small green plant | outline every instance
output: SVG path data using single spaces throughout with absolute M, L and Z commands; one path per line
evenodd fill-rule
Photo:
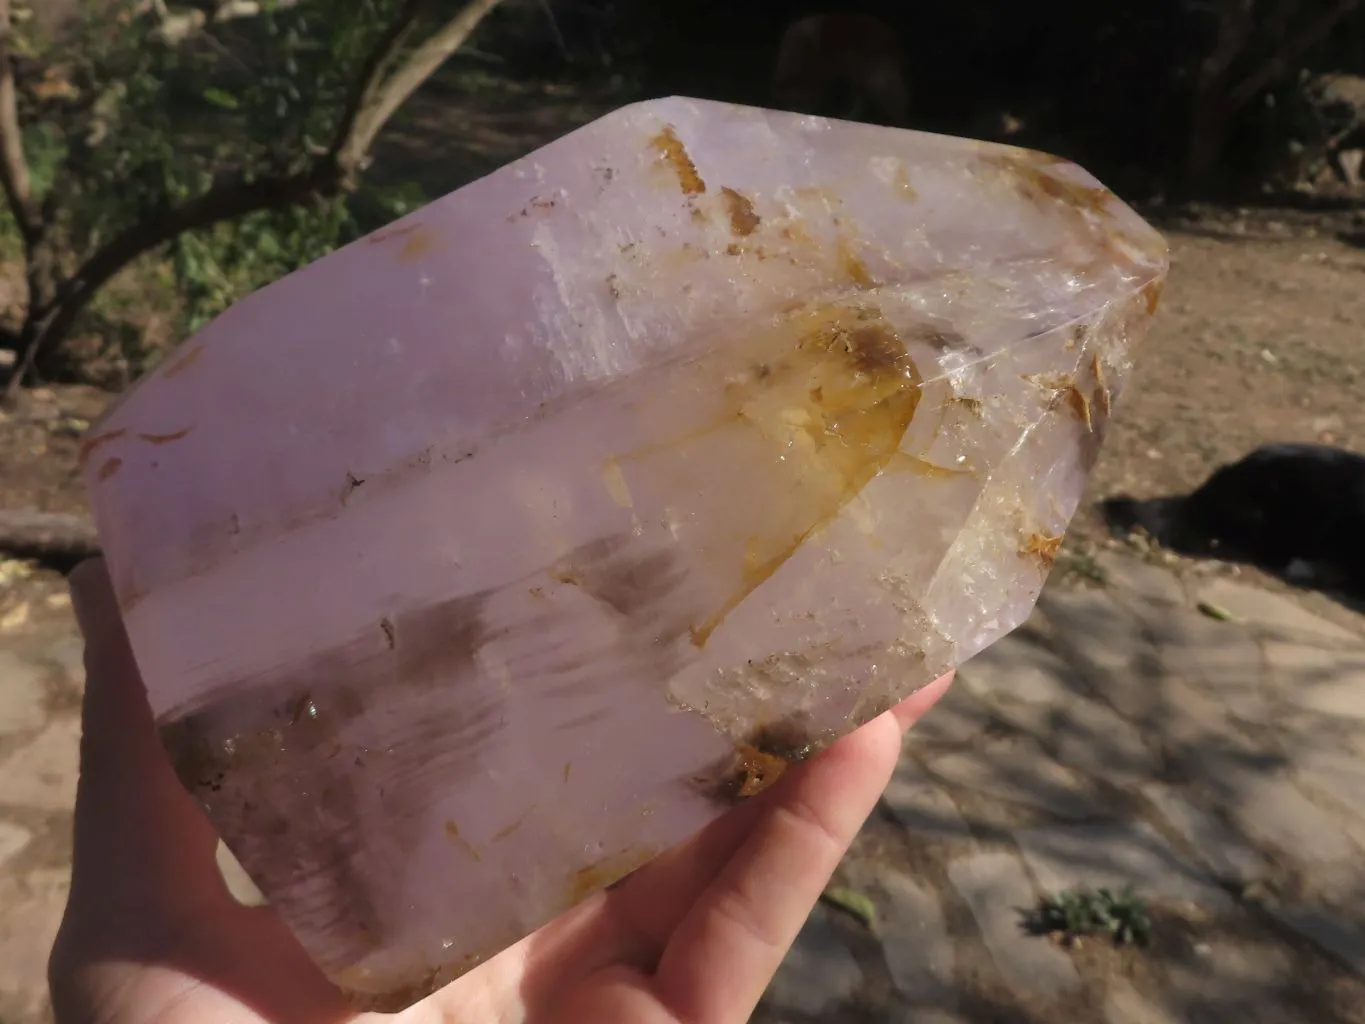
M 847 887 L 831 886 L 824 891 L 820 897 L 821 901 L 838 909 L 854 918 L 870 930 L 875 929 L 877 920 L 876 906 L 870 897 L 863 893 Z
M 1131 885 L 1116 893 L 1110 888 L 1067 890 L 1042 901 L 1029 922 L 1030 930 L 1037 934 L 1045 934 L 1072 945 L 1083 936 L 1107 935 L 1116 946 L 1147 946 L 1151 935 L 1151 924 L 1146 905 L 1134 892 Z

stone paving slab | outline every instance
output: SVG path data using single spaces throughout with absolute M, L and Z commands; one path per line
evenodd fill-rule
M 1186 588 L 1175 575 L 1159 567 L 1109 551 L 1102 551 L 1096 557 L 1096 561 L 1104 576 L 1109 589 L 1120 599 L 1131 598 L 1159 604 L 1184 605 L 1188 600 Z
M 976 698 L 969 688 L 953 685 L 936 705 L 931 715 L 927 715 L 907 734 L 905 745 L 907 750 L 915 751 L 927 748 L 971 745 L 989 730 L 992 717 L 992 708 Z
M 913 762 L 902 761 L 883 795 L 883 800 L 891 813 L 907 833 L 920 840 L 964 841 L 970 838 L 970 827 L 952 798 Z
M 4 868 L 5 864 L 26 847 L 32 838 L 32 834 L 27 828 L 12 822 L 0 819 L 0 869 Z
M 1365 652 L 1344 654 L 1305 643 L 1271 640 L 1264 643 L 1266 661 L 1276 680 L 1278 692 L 1290 703 L 1328 716 L 1349 718 L 1365 722 Z
M 960 683 L 907 737 L 904 758 L 845 870 L 879 907 L 870 931 L 823 906 L 813 914 L 765 1000 L 765 1020 L 840 1022 L 864 1019 L 871 990 L 886 1000 L 875 1018 L 897 1024 L 966 1024 L 982 1006 L 999 1006 L 1008 1019 L 1148 1024 L 1190 1020 L 1248 1024 L 1365 1023 L 1365 634 L 1322 619 L 1289 597 L 1213 579 L 1189 587 L 1159 568 L 1103 554 L 1106 587 L 1081 590 L 1049 587 L 1028 624 L 963 666 Z M 43 1013 L 45 959 L 65 901 L 67 864 L 50 862 L 53 835 L 68 827 L 78 759 L 79 726 L 72 700 L 84 678 L 80 642 L 70 626 L 55 631 L 20 625 L 0 635 L 0 1021 L 35 1024 Z M 1134 888 L 1153 904 L 1185 907 L 1194 945 L 1139 952 L 1104 973 L 1092 943 L 1081 956 L 1022 930 L 1022 916 L 1044 895 L 1081 885 Z M 1301 1008 L 1290 994 L 1305 972 L 1359 1015 L 1331 1016 Z M 1195 610 L 1195 596 L 1231 611 L 1235 621 L 1219 621 Z
M 1339 907 L 1304 905 L 1272 905 L 1268 911 L 1286 926 L 1328 952 L 1360 976 L 1365 978 L 1365 927 L 1347 920 Z
M 1066 818 L 1083 819 L 1100 813 L 1100 809 L 1086 789 L 1084 777 L 1050 760 L 1036 743 L 1022 738 L 1003 738 L 979 746 L 971 750 L 951 753 L 932 758 L 928 762 L 929 768 L 935 775 L 957 787 L 1010 803 L 1019 804 Z
M 0 806 L 9 805 L 53 811 L 68 810 L 74 806 L 79 753 L 80 721 L 74 714 L 52 720 L 35 738 L 0 763 Z
M 959 683 L 979 697 L 986 699 L 1002 695 L 1027 703 L 1052 706 L 1061 702 L 1082 685 L 1078 676 L 1066 661 L 1051 651 L 1027 639 L 1017 632 L 1000 640 L 965 663 L 959 670 Z
M 931 888 L 917 882 L 905 871 L 893 870 L 885 873 L 880 883 L 887 896 L 888 905 L 879 922 L 878 930 L 891 978 L 899 994 L 911 1007 L 933 1007 L 941 1011 L 954 1010 L 958 1001 L 954 986 L 955 953 L 948 932 L 940 898 Z
M 807 921 L 769 988 L 767 999 L 775 1008 L 810 1015 L 819 1015 L 830 1011 L 851 998 L 863 981 L 863 973 L 832 917 L 832 912 L 819 905 Z
M 1052 732 L 1059 762 L 1115 784 L 1134 784 L 1152 777 L 1160 768 L 1160 752 L 1148 742 L 1136 725 L 1125 719 L 1107 705 L 1092 701 L 1075 700 L 1066 706 L 1064 714 Z
M 1365 758 L 1317 745 L 1311 745 L 1291 756 L 1295 776 L 1310 788 L 1323 793 L 1353 814 L 1359 824 L 1365 826 Z
M 1127 821 L 1078 825 L 1059 825 L 1017 830 L 1013 835 L 1029 868 L 1044 891 L 1054 893 L 1083 887 L 1122 890 L 1127 884 L 1148 898 L 1190 902 L 1199 906 L 1222 909 L 1229 905 L 1228 896 L 1200 869 L 1178 854 L 1156 830 L 1144 822 Z
M 1345 829 L 1341 818 L 1309 798 L 1293 779 L 1275 770 L 1228 762 L 1222 768 L 1217 782 L 1222 788 L 1221 802 L 1232 819 L 1253 843 L 1293 860 L 1311 873 L 1313 883 L 1321 885 L 1331 882 L 1335 886 L 1347 885 L 1359 875 L 1362 853 Z
M 45 673 L 43 668 L 4 650 L 0 650 L 0 736 L 37 730 L 43 726 L 47 718 L 45 703 L 46 696 Z
M 1233 828 L 1210 811 L 1200 807 L 1171 787 L 1156 783 L 1151 783 L 1141 787 L 1141 793 L 1156 806 L 1158 813 L 1194 849 L 1194 855 L 1217 878 L 1245 885 L 1268 874 L 1266 861 L 1242 839 Z
M 26 1016 L 37 1020 L 46 1004 L 45 980 L 47 956 L 60 924 L 69 887 L 66 869 L 46 869 L 30 873 L 22 878 L 0 878 L 0 974 L 0 996 L 6 997 L 6 1002 L 22 1006 Z
M 1098 676 L 1131 671 L 1143 649 L 1142 639 L 1134 630 L 1134 619 L 1128 611 L 1112 600 L 1097 596 L 1093 591 L 1045 590 L 1037 605 L 1054 628 L 1059 644 L 1072 662 Z
M 1317 616 L 1286 596 L 1221 578 L 1214 578 L 1200 585 L 1196 591 L 1197 599 L 1224 609 L 1237 619 L 1255 626 L 1267 629 L 1277 634 L 1306 634 L 1338 641 L 1355 646 L 1365 644 L 1361 631 L 1353 631 Z
M 1119 979 L 1111 984 L 1103 1009 L 1104 1024 L 1180 1024 L 1165 1009 L 1154 1005 L 1145 998 L 1127 981 Z
M 1038 895 L 1016 855 L 1006 852 L 981 852 L 951 861 L 948 866 L 948 874 L 952 884 L 968 905 L 984 942 L 999 972 L 1014 991 L 1055 998 L 1080 987 L 1081 980 L 1069 956 L 1059 948 L 1026 933 L 1022 927 L 1024 916 L 1036 906 Z

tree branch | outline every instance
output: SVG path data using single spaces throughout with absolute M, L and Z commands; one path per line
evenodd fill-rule
M 0 552 L 10 557 L 35 559 L 42 563 L 65 571 L 86 558 L 99 553 L 99 540 L 92 522 L 84 517 L 61 513 L 46 513 L 31 509 L 0 509 Z
M 390 24 L 362 63 L 359 74 L 342 115 L 328 153 L 334 160 L 347 149 L 364 110 L 372 104 L 421 14 L 425 0 L 408 0 Z
M 1249 75 L 1229 93 L 1227 102 L 1230 112 L 1239 109 L 1255 97 L 1287 70 L 1290 64 L 1327 35 L 1332 29 L 1360 6 L 1361 0 L 1342 0 L 1335 7 L 1331 8 L 1294 37 L 1278 48 L 1274 54 L 1253 73 Z
M 117 272 L 141 256 L 188 232 L 264 210 L 276 209 L 338 192 L 341 183 L 333 165 L 322 161 L 312 169 L 295 174 L 254 179 L 218 182 L 199 196 L 164 211 L 161 215 L 132 224 L 103 245 L 61 286 L 49 310 L 38 310 L 43 319 L 39 334 L 46 338 L 63 336 L 73 320 L 95 294 Z
M 6 397 L 12 397 L 34 363 L 40 348 L 64 339 L 79 314 L 102 285 L 132 261 L 188 232 L 264 210 L 277 209 L 351 188 L 377 135 L 394 112 L 461 44 L 500 0 L 472 0 L 411 54 L 392 74 L 388 74 L 423 8 L 424 0 L 408 0 L 362 64 L 362 74 L 331 149 L 304 171 L 246 181 L 240 179 L 217 182 L 204 193 L 129 226 L 100 247 L 59 288 L 47 308 L 31 309 L 28 320 L 36 325 L 32 338 L 9 382 Z
M 331 150 L 303 172 L 248 181 L 234 180 L 214 184 L 206 192 L 124 230 L 95 252 L 64 285 L 55 305 L 60 309 L 74 303 L 82 307 L 91 295 L 125 265 L 182 234 L 263 210 L 277 209 L 316 197 L 332 195 L 349 186 L 375 137 L 393 112 L 472 32 L 482 18 L 501 0 L 473 0 L 424 44 L 384 83 L 380 80 L 423 7 L 423 0 L 409 0 L 373 49 L 363 66 L 365 74 L 355 93 L 356 97 Z M 54 333 L 50 323 L 44 333 Z
M 31 248 L 41 234 L 42 224 L 40 210 L 33 200 L 29 171 L 23 148 L 21 129 L 17 109 L 17 100 L 13 66 L 10 54 L 11 15 L 10 0 L 0 0 L 0 186 L 26 246 Z
M 1255 0 L 1224 0 L 1218 18 L 1218 27 L 1214 44 L 1201 64 L 1199 78 L 1202 89 L 1212 87 L 1225 75 L 1242 51 L 1250 33 Z
M 395 22 L 396 32 L 391 32 L 383 48 L 377 48 L 368 65 L 365 83 L 357 92 L 332 148 L 332 154 L 347 177 L 361 168 L 377 135 L 393 114 L 428 77 L 457 50 L 501 0 L 472 0 L 414 51 L 392 75 L 385 77 L 422 5 L 421 0 L 409 0 Z

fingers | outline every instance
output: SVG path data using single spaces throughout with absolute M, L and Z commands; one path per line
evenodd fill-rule
M 696 835 L 638 870 L 624 885 L 606 895 L 604 910 L 623 929 L 622 941 L 640 946 L 640 963 L 652 963 L 685 916 L 750 835 L 758 819 L 768 811 L 770 801 L 781 798 L 782 787 L 776 787 L 724 815 Z M 944 695 L 954 676 L 950 673 L 920 689 L 890 712 L 903 733 Z
M 72 902 L 86 902 L 117 921 L 129 912 L 143 913 L 159 908 L 184 913 L 187 904 L 217 898 L 224 890 L 214 859 L 216 836 L 197 806 L 179 784 L 163 752 L 104 563 L 99 558 L 82 564 L 70 576 L 73 604 L 86 645 L 86 683 L 82 714 L 81 762 L 75 814 Z
M 938 679 L 924 686 L 890 710 L 900 727 L 902 734 L 906 732 L 944 696 L 955 678 L 955 671 L 951 671 Z
M 742 845 L 680 923 L 662 957 L 654 980 L 657 998 L 681 1021 L 723 1022 L 747 1020 L 838 863 L 887 784 L 900 751 L 901 731 L 896 717 L 888 713 L 872 721 L 784 779 L 773 805 L 758 821 Z
M 818 780 L 835 771 L 835 793 L 853 775 L 852 791 L 865 789 L 863 809 L 855 814 L 854 832 L 885 786 L 887 771 L 874 766 L 871 778 L 862 778 L 857 757 L 851 763 L 843 752 L 849 743 L 861 750 L 869 729 L 879 732 L 893 762 L 899 749 L 899 733 L 925 713 L 947 690 L 951 674 L 928 685 L 873 724 L 864 727 L 812 763 L 796 767 L 781 784 L 731 810 L 692 837 L 648 863 L 618 887 L 600 895 L 536 934 L 516 954 L 517 963 L 525 967 L 525 982 L 520 989 L 533 1018 L 553 1013 L 567 984 L 611 965 L 629 966 L 627 989 L 632 990 L 655 969 L 670 941 L 729 864 L 777 806 L 787 806 L 789 786 L 798 785 L 806 793 L 810 784 L 798 782 L 807 772 L 818 771 Z M 505 969 L 502 956 L 482 969 L 489 977 Z M 814 901 L 814 896 L 804 902 L 798 899 L 797 915 L 803 920 Z M 791 901 L 790 893 L 781 893 L 776 902 Z M 816 896 L 825 883 L 818 881 Z

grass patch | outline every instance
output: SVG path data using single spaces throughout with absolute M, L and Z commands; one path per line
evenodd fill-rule
M 1117 892 L 1107 888 L 1068 890 L 1042 900 L 1036 909 L 1026 917 L 1026 926 L 1029 933 L 1048 936 L 1062 945 L 1076 945 L 1085 937 L 1105 936 L 1116 946 L 1146 946 L 1150 943 L 1152 926 L 1146 903 L 1135 894 L 1131 886 Z

